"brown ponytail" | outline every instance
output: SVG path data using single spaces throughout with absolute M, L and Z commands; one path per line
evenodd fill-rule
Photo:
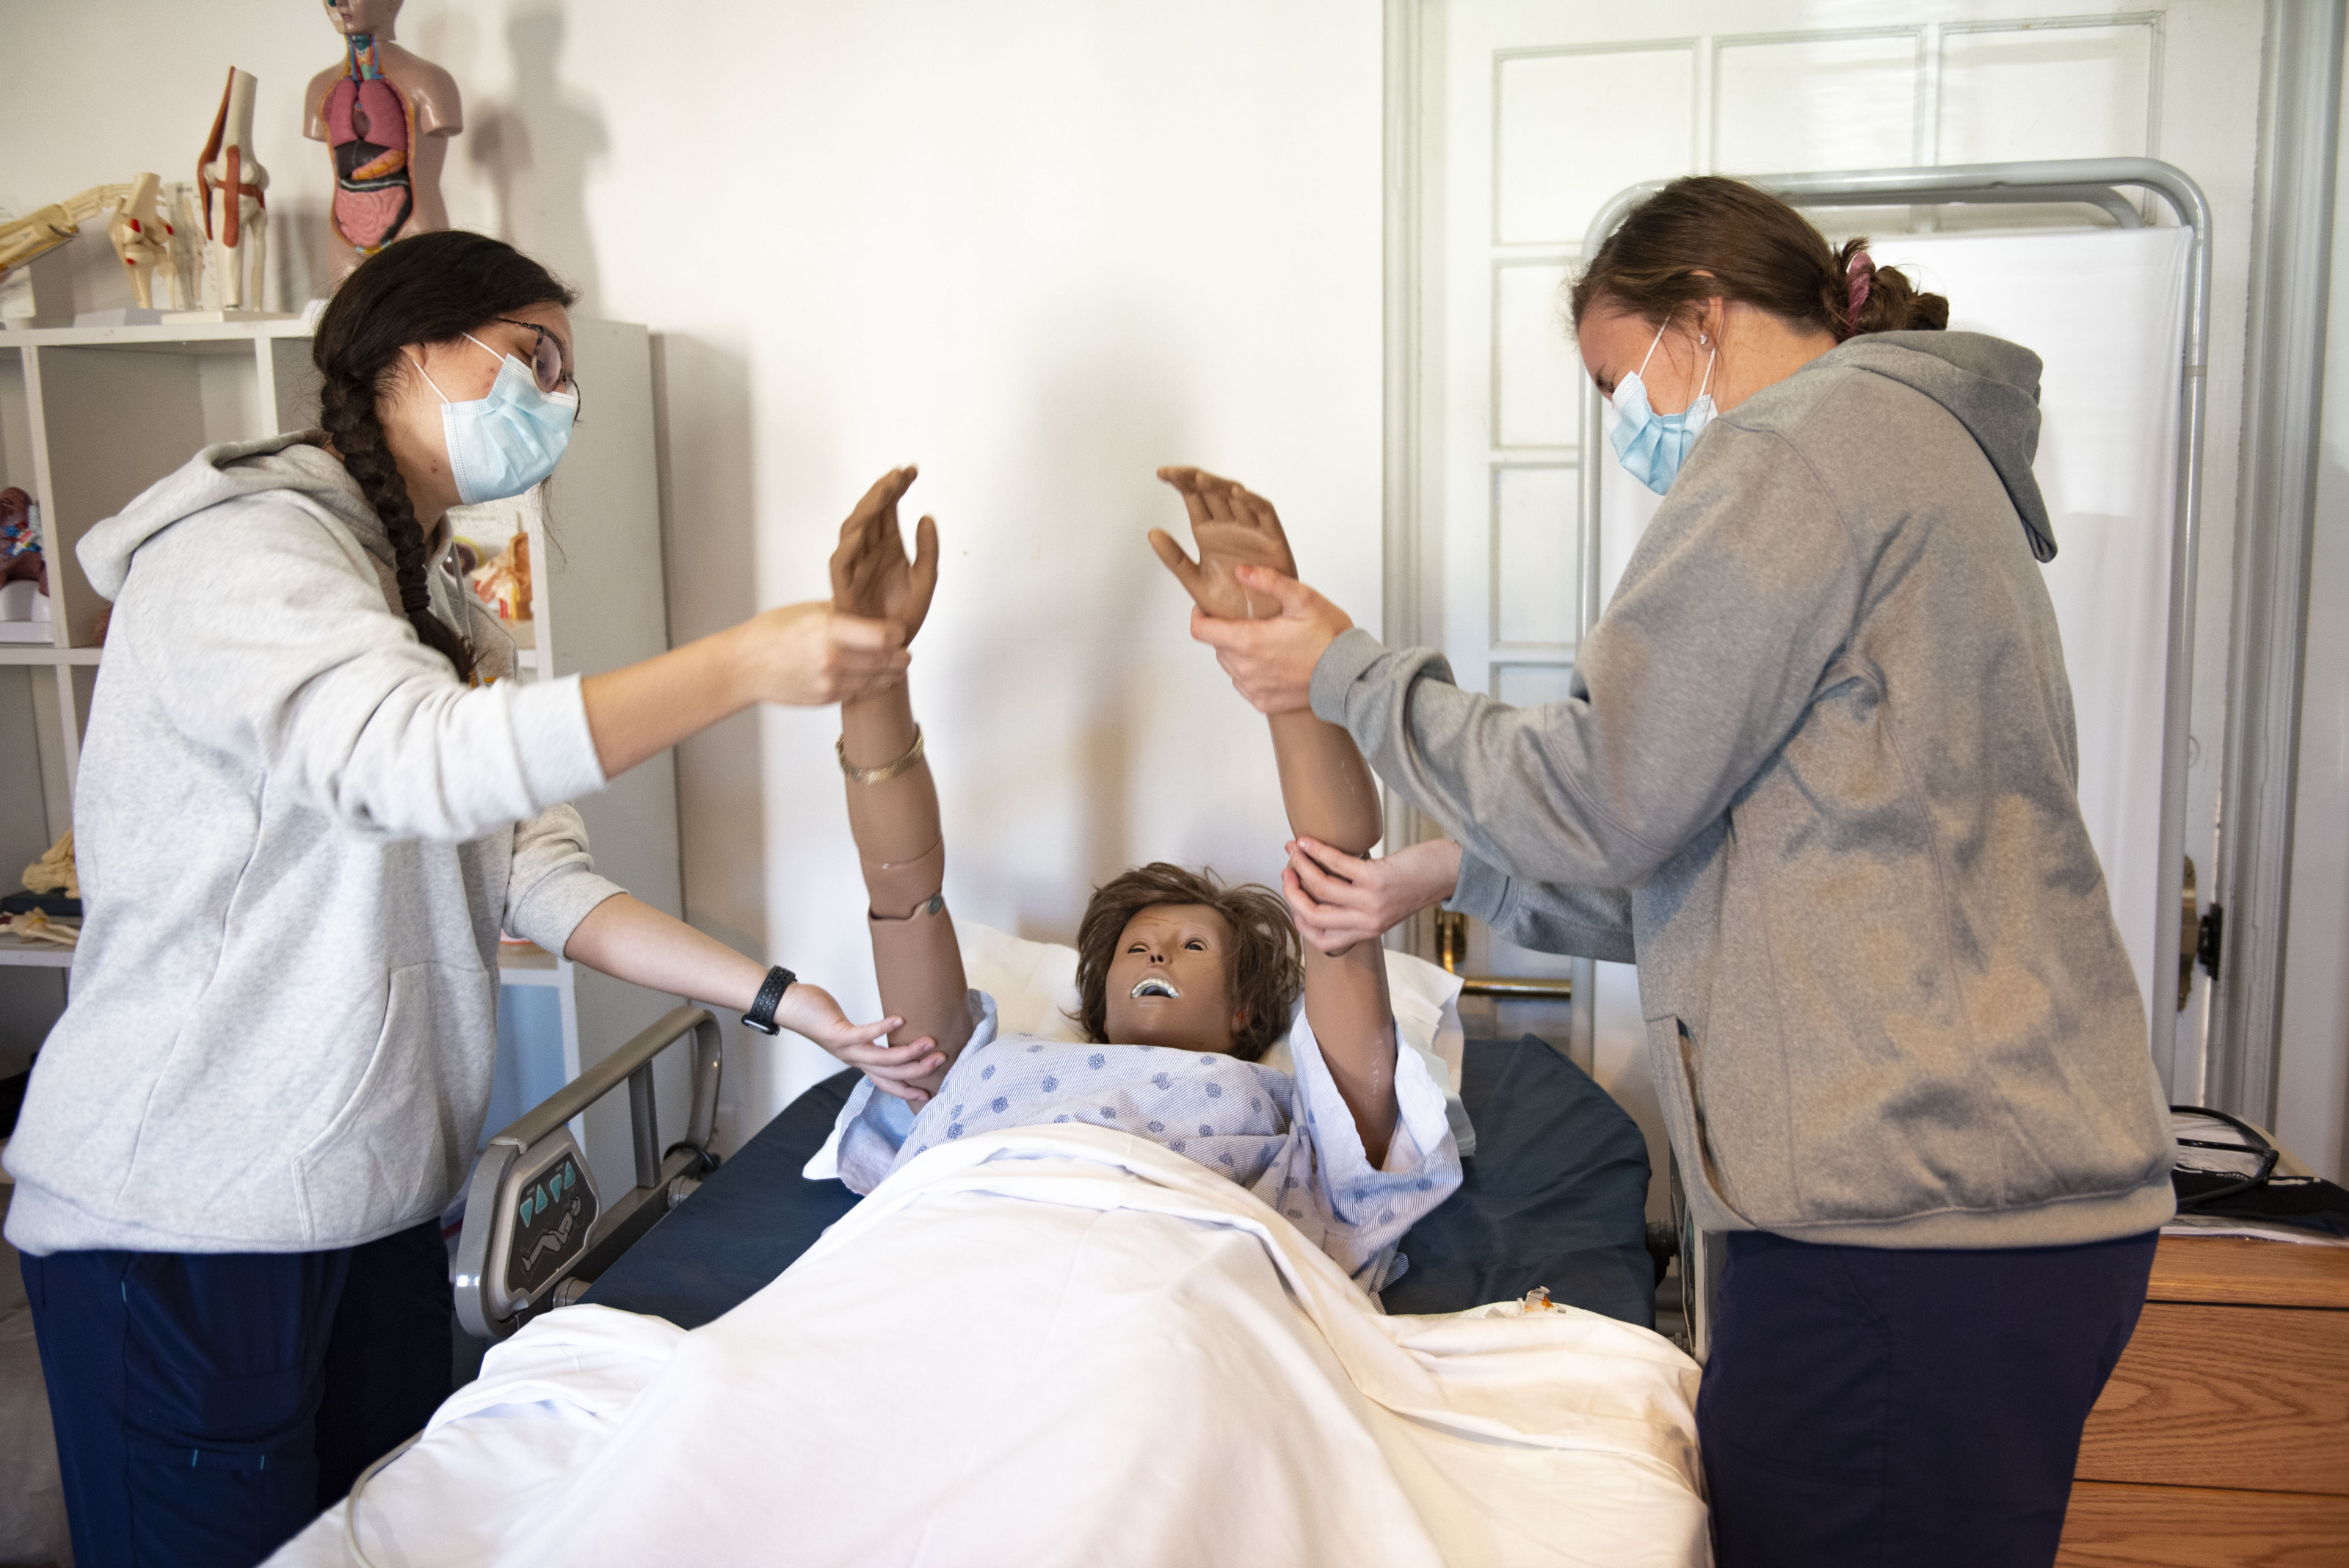
M 340 286 L 319 322 L 312 355 L 322 378 L 321 422 L 345 466 L 384 525 L 392 548 L 402 610 L 421 641 L 447 658 L 461 680 L 472 679 L 474 650 L 430 609 L 429 546 L 383 431 L 378 405 L 399 387 L 407 344 L 448 342 L 499 316 L 541 304 L 573 305 L 576 296 L 537 263 L 500 240 L 465 231 L 441 231 L 415 235 L 386 248 L 360 265 Z
M 1599 301 L 1661 326 L 1686 308 L 1716 297 L 1748 304 L 1793 324 L 1811 327 L 1842 339 L 1870 332 L 1946 328 L 1950 308 L 1944 296 L 1918 292 L 1902 273 L 1861 260 L 1867 242 L 1857 238 L 1834 251 L 1816 227 L 1785 202 L 1752 185 L 1716 175 L 1677 179 L 1631 212 L 1610 234 L 1571 286 L 1568 302 L 1577 327 Z M 1868 286 L 1856 315 L 1851 309 L 1854 262 L 1868 273 Z

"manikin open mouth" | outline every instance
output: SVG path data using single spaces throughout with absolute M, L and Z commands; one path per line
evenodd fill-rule
M 1164 977 L 1154 974 L 1146 976 L 1136 983 L 1130 993 L 1131 997 L 1137 999 L 1146 996 L 1159 996 L 1178 1000 L 1181 992 Z

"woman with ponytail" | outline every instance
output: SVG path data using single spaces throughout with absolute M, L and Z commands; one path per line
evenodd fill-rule
M 761 702 L 822 704 L 885 691 L 906 668 L 903 629 L 812 603 L 783 607 L 636 666 L 585 678 L 513 681 L 514 649 L 500 623 L 444 569 L 450 507 L 523 493 L 555 467 L 576 410 L 567 290 L 535 262 L 491 237 L 448 231 L 401 241 L 356 268 L 329 304 L 315 338 L 323 430 L 206 449 L 83 538 L 79 559 L 114 610 L 82 753 L 74 813 L 86 914 L 67 1009 L 45 1044 L 5 1162 L 16 1183 L 5 1233 L 23 1255 L 78 1563 L 252 1564 L 346 1491 L 358 1469 L 419 1428 L 450 1386 L 450 1291 L 440 1220 L 476 1152 L 495 1064 L 500 928 L 624 980 L 730 1008 L 769 1033 L 784 1025 L 860 1064 L 896 1063 L 929 1048 L 876 1044 L 895 1020 L 854 1025 L 827 993 L 659 913 L 595 874 L 580 815 L 566 803 L 716 721 Z
M 1722 1568 L 1766 1564 L 2041 1565 L 2054 1559 L 2084 1420 L 2134 1327 L 2170 1197 L 2171 1144 L 2137 986 L 2079 809 L 2073 704 L 2051 600 L 2039 571 L 2056 545 L 2033 472 L 2040 360 L 2024 347 L 1946 327 L 1950 307 L 1756 187 L 1713 177 L 1678 180 L 1633 211 L 1589 259 L 1568 296 L 1583 365 L 1616 415 L 1609 441 L 1624 468 L 1664 497 L 1599 623 L 1582 639 L 1567 700 L 1521 711 L 1460 688 L 1433 649 L 1387 650 L 1311 589 L 1270 571 L 1240 570 L 1283 609 L 1250 622 L 1195 618 L 1245 695 L 1269 714 L 1307 709 L 1348 729 L 1381 776 L 1452 834 L 1374 862 L 1300 842 L 1285 884 L 1307 938 L 1334 950 L 1441 898 L 1526 947 L 1638 964 L 1649 1067 L 1697 1223 L 1727 1243 L 1697 1416 Z

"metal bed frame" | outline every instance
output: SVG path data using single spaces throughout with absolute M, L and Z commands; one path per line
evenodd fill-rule
M 719 1161 L 710 1151 L 721 1073 L 720 1032 L 716 1020 L 707 1009 L 688 1005 L 674 1010 L 489 1140 L 468 1187 L 464 1225 L 451 1274 L 459 1321 L 469 1334 L 492 1341 L 506 1338 L 539 1312 L 574 1302 L 598 1275 L 688 1195 Z M 595 1103 L 625 1084 L 628 1096 L 636 1185 L 608 1205 L 602 1203 L 589 1166 L 569 1125 Z M 652 1063 L 664 1050 L 689 1037 L 692 1042 L 690 1106 L 685 1139 L 660 1149 Z
M 2205 194 L 2184 171 L 2158 160 L 2126 157 L 1747 176 L 1796 207 L 2085 203 L 2107 213 L 2123 227 L 2143 226 L 2139 212 L 2118 188 L 2137 188 L 2161 197 L 2192 235 L 2187 281 L 2188 306 L 2182 352 L 2178 446 L 2171 537 L 2156 931 L 2178 916 L 2186 892 L 2184 841 L 2193 636 L 2209 323 L 2211 217 Z M 1580 628 L 1586 632 L 1599 618 L 1603 405 L 1584 385 L 1579 478 L 1582 507 Z M 1683 1198 L 1676 1153 L 1671 1175 L 1691 1353 L 1704 1360 L 1718 1274 L 1717 1237 L 1695 1231 Z M 1626 188 L 1603 206 L 1588 230 L 1582 255 L 1590 256 L 1631 209 L 1668 183 L 1652 180 Z M 2168 1082 L 2175 1060 L 2176 1018 L 2157 1004 L 2148 1022 L 2148 1048 Z M 2197 933 L 2189 917 L 2181 936 L 2181 963 L 2191 963 Z

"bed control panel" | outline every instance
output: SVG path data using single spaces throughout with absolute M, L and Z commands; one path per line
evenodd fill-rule
M 560 1276 L 565 1265 L 583 1254 L 600 1206 L 591 1175 L 566 1131 L 552 1141 L 554 1146 L 508 1189 L 522 1191 L 511 1212 L 512 1229 L 502 1251 L 505 1260 L 505 1287 L 511 1296 L 532 1297 Z
M 688 1005 L 676 1009 L 487 1141 L 474 1168 L 451 1274 L 459 1322 L 471 1336 L 504 1339 L 536 1314 L 574 1302 L 605 1269 L 673 1208 L 688 1185 L 718 1163 L 710 1152 L 722 1060 L 719 1026 L 707 1009 Z M 607 1199 L 599 1193 L 590 1167 L 573 1133 L 582 1116 L 605 1096 L 625 1091 L 636 1185 Z M 685 1139 L 662 1148 L 653 1074 L 654 1059 L 678 1044 L 688 1045 L 689 1103 Z

